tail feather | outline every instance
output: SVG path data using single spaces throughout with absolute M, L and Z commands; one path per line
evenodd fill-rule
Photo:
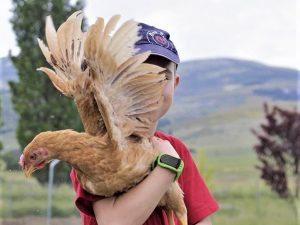
M 168 224 L 171 225 L 175 225 L 175 223 L 173 215 L 173 211 L 170 209 L 166 209 L 166 211 L 165 209 L 168 220 Z
M 178 215 L 175 213 L 177 217 L 181 224 L 182 225 L 188 225 L 187 217 L 186 213 L 185 215 Z

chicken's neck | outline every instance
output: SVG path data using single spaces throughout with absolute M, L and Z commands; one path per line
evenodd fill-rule
M 81 155 L 90 153 L 88 152 L 94 149 L 90 147 L 95 145 L 93 139 L 95 139 L 94 137 L 85 133 L 80 133 L 70 130 L 61 130 L 63 131 L 46 132 L 42 133 L 42 134 L 39 138 L 40 145 L 48 149 L 50 159 L 57 159 L 68 162 L 68 163 L 73 164 Z M 75 156 L 78 155 L 78 157 Z

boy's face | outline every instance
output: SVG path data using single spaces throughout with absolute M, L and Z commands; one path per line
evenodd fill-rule
M 164 88 L 163 93 L 163 98 L 164 98 L 162 107 L 158 110 L 157 115 L 155 122 L 156 121 L 160 118 L 167 112 L 171 105 L 173 100 L 174 91 L 177 86 L 179 83 L 179 77 L 176 73 L 176 64 L 173 62 L 165 58 L 159 56 L 153 55 L 152 55 L 144 62 L 151 64 L 157 65 L 166 69 L 166 74 L 167 82 Z

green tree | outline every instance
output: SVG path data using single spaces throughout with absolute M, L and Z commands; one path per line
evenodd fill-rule
M 67 0 L 12 0 L 13 6 L 12 10 L 13 16 L 10 20 L 13 26 L 13 29 L 16 35 L 16 40 L 20 50 L 18 56 L 11 56 L 11 59 L 17 71 L 19 78 L 19 82 L 10 82 L 10 87 L 12 94 L 12 100 L 15 111 L 19 114 L 19 121 L 17 129 L 17 138 L 20 145 L 23 148 L 32 140 L 34 136 L 43 131 L 50 130 L 57 130 L 70 128 L 81 131 L 82 127 L 76 107 L 72 100 L 65 97 L 58 93 L 46 75 L 36 71 L 36 69 L 47 64 L 38 46 L 37 38 L 44 38 L 45 22 L 46 16 L 51 15 L 55 24 L 56 28 L 64 21 L 75 11 L 83 9 L 84 3 L 79 0 L 73 5 Z M 64 163 L 60 163 L 56 169 L 56 182 L 65 181 L 70 167 Z M 47 182 L 47 178 L 48 170 L 44 169 L 34 174 L 40 182 Z

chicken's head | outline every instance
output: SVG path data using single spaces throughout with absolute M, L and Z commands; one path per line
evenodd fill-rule
M 35 148 L 29 148 L 29 146 L 27 146 L 24 151 L 22 155 L 20 157 L 19 163 L 21 166 L 24 172 L 26 177 L 28 177 L 35 171 L 42 168 L 48 163 L 50 159 L 49 155 L 48 150 L 49 149 L 41 147 Z

